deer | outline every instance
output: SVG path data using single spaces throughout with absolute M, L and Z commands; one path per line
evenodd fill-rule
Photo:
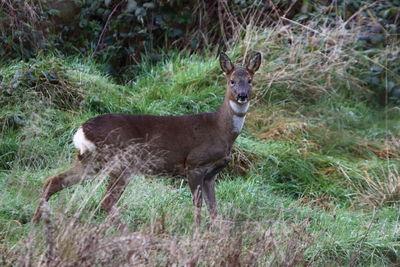
M 261 53 L 257 52 L 248 58 L 244 67 L 234 65 L 230 59 L 225 53 L 221 52 L 219 58 L 220 66 L 225 75 L 226 81 L 226 87 L 224 100 L 219 109 L 213 112 L 176 116 L 165 116 L 138 114 L 105 114 L 89 119 L 79 127 L 73 138 L 73 143 L 77 151 L 77 159 L 68 170 L 64 171 L 45 180 L 39 200 L 39 204 L 31 221 L 39 222 L 42 216 L 44 206 L 55 193 L 89 178 L 111 159 L 114 152 L 119 149 L 128 149 L 128 154 L 134 155 L 139 149 L 129 149 L 132 143 L 145 145 L 145 153 L 140 153 L 142 158 L 151 156 L 156 158 L 155 163 L 146 167 L 157 176 L 174 176 L 186 178 L 190 189 L 195 210 L 194 219 L 196 223 L 200 225 L 200 214 L 203 198 L 207 206 L 211 219 L 217 218 L 217 208 L 215 190 L 216 178 L 217 174 L 226 167 L 231 160 L 231 152 L 233 144 L 241 131 L 250 105 L 253 76 L 259 68 L 261 63 Z M 139 170 L 140 160 L 128 160 L 111 169 L 108 175 L 109 182 L 101 202 L 101 207 L 109 217 L 115 211 L 115 207 L 135 170 Z M 95 166 L 90 173 L 86 170 L 91 165 Z

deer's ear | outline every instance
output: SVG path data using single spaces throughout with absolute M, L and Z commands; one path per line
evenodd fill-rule
M 225 74 L 228 74 L 233 71 L 234 67 L 234 66 L 228 56 L 223 52 L 221 52 L 220 55 L 220 64 L 221 68 Z
M 247 70 L 252 73 L 254 74 L 259 68 L 261 63 L 261 54 L 262 53 L 258 52 L 257 53 L 250 57 L 247 62 L 246 65 Z

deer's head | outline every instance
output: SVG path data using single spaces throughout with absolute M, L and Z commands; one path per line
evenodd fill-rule
M 229 99 L 240 105 L 244 105 L 249 101 L 251 97 L 252 87 L 252 79 L 256 71 L 258 70 L 261 63 L 261 53 L 258 52 L 252 56 L 248 58 L 246 62 L 246 66 L 242 67 L 233 65 L 230 59 L 225 53 L 221 52 L 220 57 L 220 65 L 226 76 Z

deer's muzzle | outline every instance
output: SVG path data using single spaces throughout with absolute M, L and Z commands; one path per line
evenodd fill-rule
M 248 100 L 248 95 L 245 93 L 240 93 L 239 95 L 238 93 L 237 99 L 238 103 L 246 103 Z

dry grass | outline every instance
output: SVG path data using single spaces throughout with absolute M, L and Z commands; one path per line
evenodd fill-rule
M 348 180 L 351 185 L 357 193 L 358 197 L 358 204 L 370 207 L 381 207 L 384 205 L 391 205 L 399 202 L 400 198 L 400 179 L 399 168 L 395 166 L 381 167 L 381 169 L 370 171 L 356 172 L 355 170 L 339 166 L 340 171 Z M 349 176 L 356 176 L 353 179 Z
M 266 132 L 259 134 L 258 136 L 263 139 L 269 139 L 282 138 L 283 136 L 289 139 L 293 139 L 294 137 L 298 136 L 297 132 L 300 131 L 302 132 L 306 126 L 306 123 L 293 121 L 294 122 L 286 121 L 276 125 L 272 125 L 270 130 Z
M 351 146 L 349 148 L 354 151 L 354 154 L 358 155 L 360 158 L 365 157 L 365 152 L 366 150 L 370 151 L 377 157 L 383 159 L 394 158 L 392 159 L 400 158 L 400 152 L 392 142 L 390 141 L 385 144 L 378 143 L 369 141 L 364 139 L 360 139 L 358 143 Z
M 3 252 L 6 256 L 3 260 L 3 265 L 33 266 L 173 266 L 245 266 L 266 265 L 283 266 L 306 265 L 305 252 L 313 243 L 313 238 L 307 230 L 310 222 L 306 220 L 296 223 L 284 223 L 279 219 L 264 222 L 234 221 L 219 219 L 211 225 L 191 226 L 183 232 L 176 232 L 175 224 L 183 223 L 185 215 L 181 214 L 182 222 L 178 222 L 168 214 L 158 215 L 147 224 L 141 226 L 136 230 L 131 230 L 120 222 L 121 212 L 116 208 L 112 215 L 104 220 L 99 222 L 96 218 L 100 204 L 87 213 L 91 199 L 103 185 L 108 173 L 121 165 L 127 166 L 133 162 L 138 163 L 148 169 L 150 165 L 141 158 L 131 156 L 132 149 L 146 151 L 143 147 L 132 146 L 115 155 L 114 160 L 106 164 L 96 176 L 96 181 L 82 197 L 77 193 L 73 194 L 65 207 L 58 208 L 53 213 L 48 203 L 42 203 L 43 212 L 41 225 L 32 227 L 28 236 L 21 238 L 15 246 L 7 248 Z M 250 160 L 241 151 L 235 151 L 236 157 L 251 164 Z M 143 169 L 134 169 L 134 173 L 141 173 Z M 90 175 L 91 169 L 86 174 Z M 83 197 L 82 201 L 78 200 Z
M 236 223 L 229 221 L 220 220 L 212 226 L 206 226 L 198 231 L 194 230 L 182 235 L 178 235 L 169 231 L 169 227 L 165 224 L 166 218 L 160 217 L 150 225 L 138 231 L 121 233 L 110 227 L 111 220 L 107 220 L 102 223 L 89 222 L 83 223 L 75 219 L 68 219 L 63 213 L 53 216 L 46 212 L 43 229 L 36 229 L 34 234 L 19 243 L 19 245 L 9 252 L 5 261 L 6 265 L 32 266 L 93 266 L 97 265 L 106 266 L 249 266 L 261 265 L 288 266 L 307 265 L 304 253 L 313 243 L 313 239 L 307 231 L 310 222 L 304 221 L 299 224 L 287 224 L 283 230 L 281 224 L 272 222 L 262 225 L 258 223 Z M 46 235 L 44 241 L 42 235 Z
M 254 163 L 260 160 L 259 156 L 255 153 L 247 149 L 241 148 L 235 145 L 232 149 L 232 161 L 230 162 L 228 167 L 226 171 L 227 171 L 231 174 L 236 176 L 239 175 L 243 176 L 247 174 L 249 170 L 250 170 L 254 167 Z
M 262 139 L 271 139 L 290 140 L 297 139 L 301 136 L 307 134 L 307 130 L 311 125 L 303 118 L 296 118 L 295 114 L 289 114 L 283 110 L 273 110 L 257 109 L 250 112 L 246 126 L 252 134 Z
M 381 206 L 384 204 L 390 204 L 397 203 L 400 199 L 400 176 L 398 170 L 394 169 L 393 170 L 383 171 L 381 175 L 370 176 L 366 171 L 364 174 L 364 179 L 367 188 L 362 192 L 360 197 L 362 201 L 367 203 L 372 206 Z
M 325 95 L 334 94 L 344 89 L 360 93 L 365 99 L 370 97 L 374 94 L 365 86 L 365 82 L 351 74 L 360 72 L 360 67 L 368 61 L 362 53 L 354 49 L 359 34 L 362 30 L 361 25 L 354 24 L 351 28 L 345 27 L 339 22 L 336 26 L 330 25 L 322 25 L 318 22 L 310 22 L 304 25 L 290 20 L 282 20 L 273 27 L 261 30 L 257 27 L 249 28 L 243 38 L 240 54 L 247 55 L 251 50 L 262 51 L 264 60 L 256 80 L 256 102 L 267 100 L 277 95 L 294 105 L 304 102 L 313 104 Z M 387 50 L 392 49 L 388 46 Z

